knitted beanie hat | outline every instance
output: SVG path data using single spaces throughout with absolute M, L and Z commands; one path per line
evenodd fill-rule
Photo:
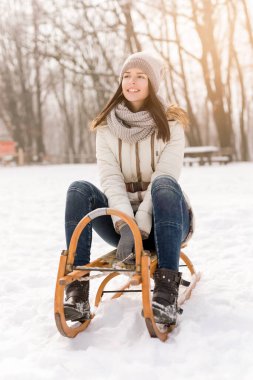
M 159 91 L 160 83 L 162 78 L 164 65 L 161 59 L 147 52 L 136 52 L 138 53 L 131 54 L 125 61 L 121 70 L 120 75 L 120 81 L 122 80 L 124 72 L 126 72 L 128 69 L 136 67 L 141 69 L 148 77 L 156 94 Z

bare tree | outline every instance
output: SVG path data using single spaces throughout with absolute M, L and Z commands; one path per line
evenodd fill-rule
M 33 35 L 33 56 L 35 75 L 35 86 L 36 108 L 36 116 L 34 122 L 34 127 L 35 131 L 34 136 L 36 144 L 36 153 L 40 162 L 42 160 L 45 154 L 45 149 L 43 137 L 43 122 L 42 99 L 42 72 L 41 74 L 42 68 L 42 58 L 39 52 L 39 40 L 40 8 L 36 0 L 32 0 L 32 13 Z
M 42 158 L 45 152 L 43 140 L 42 121 L 41 79 L 41 61 L 38 51 L 38 11 L 35 0 L 32 1 L 32 18 L 26 13 L 22 11 L 19 2 L 15 3 L 6 10 L 6 19 L 2 26 L 2 34 L 1 38 L 2 52 L 2 64 L 4 68 L 2 72 L 1 82 L 5 89 L 1 111 L 2 118 L 7 125 L 13 124 L 9 131 L 20 147 L 24 149 L 28 163 L 33 157 Z M 31 29 L 26 31 L 26 21 Z M 8 23 L 8 17 L 12 18 L 13 23 Z
M 247 135 L 245 128 L 246 101 L 246 96 L 247 98 L 246 92 L 245 83 L 242 66 L 241 66 L 235 44 L 231 42 L 230 49 L 232 58 L 235 63 L 235 67 L 237 71 L 238 75 L 238 87 L 240 88 L 241 98 L 241 104 L 239 114 L 240 114 L 239 119 L 240 130 L 241 150 L 240 148 L 241 154 L 241 158 L 245 161 L 249 160 L 248 142 Z M 237 17 L 237 10 L 236 3 L 232 2 L 228 2 L 227 5 L 228 20 L 231 27 L 231 40 L 235 39 L 234 38 L 234 31 L 235 21 Z M 229 70 L 231 70 L 234 68 L 230 65 Z
M 232 136 L 231 120 L 230 116 L 226 110 L 226 98 L 224 92 L 224 86 L 222 82 L 221 64 L 214 35 L 214 6 L 210 0 L 201 1 L 191 0 L 192 13 L 196 31 L 198 34 L 202 49 L 201 64 L 208 97 L 213 107 L 213 115 L 217 130 L 221 147 L 231 146 Z
M 243 51 L 253 53 L 251 18 L 251 9 L 247 0 L 239 2 L 232 0 L 215 1 L 207 0 L 189 0 L 182 2 L 159 0 L 141 0 L 137 2 L 130 0 L 110 0 L 103 2 L 64 0 L 29 0 L 27 8 L 22 7 L 22 0 L 17 0 L 4 9 L 0 16 L 0 117 L 12 136 L 27 153 L 28 158 L 58 155 L 58 162 L 89 162 L 95 159 L 95 137 L 89 131 L 89 123 L 104 106 L 117 88 L 119 69 L 128 54 L 139 50 L 152 48 L 165 62 L 167 67 L 165 92 L 169 102 L 175 102 L 187 109 L 192 127 L 186 132 L 189 145 L 214 144 L 233 147 L 238 158 L 246 160 L 251 158 L 249 139 L 253 114 L 249 89 L 251 85 L 250 62 L 245 63 Z M 244 42 L 239 46 L 237 36 L 244 32 Z M 57 140 L 53 145 L 51 136 Z
M 245 24 L 247 32 L 248 32 L 249 40 L 252 50 L 253 48 L 253 34 L 251 20 L 247 4 L 246 0 L 241 0 L 243 6 L 245 17 Z

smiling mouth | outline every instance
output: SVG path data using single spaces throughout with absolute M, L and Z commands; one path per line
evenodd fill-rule
M 127 92 L 135 93 L 140 91 L 141 90 L 133 89 L 128 89 Z

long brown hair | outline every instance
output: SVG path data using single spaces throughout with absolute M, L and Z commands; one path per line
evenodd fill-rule
M 170 137 L 170 130 L 168 125 L 168 121 L 177 120 L 185 126 L 188 124 L 188 118 L 186 112 L 177 106 L 172 104 L 165 112 L 163 105 L 157 97 L 154 91 L 150 81 L 149 82 L 149 94 L 144 104 L 143 109 L 147 109 L 150 113 L 156 124 L 158 132 L 156 137 L 159 139 L 161 138 L 164 142 L 169 141 Z M 97 127 L 104 122 L 107 116 L 114 107 L 119 103 L 124 100 L 128 108 L 130 108 L 130 104 L 125 98 L 122 92 L 122 84 L 121 82 L 113 96 L 102 110 L 92 122 L 90 128 L 93 132 Z

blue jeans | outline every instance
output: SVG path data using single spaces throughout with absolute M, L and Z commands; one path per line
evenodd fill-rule
M 188 234 L 190 225 L 189 212 L 181 189 L 176 180 L 169 176 L 159 176 L 153 181 L 151 190 L 153 209 L 153 222 L 151 232 L 148 239 L 143 241 L 144 249 L 151 250 L 156 249 L 158 257 L 158 267 L 167 269 L 178 270 L 181 243 L 182 243 Z M 67 248 L 69 248 L 71 237 L 76 226 L 83 216 L 97 208 L 108 207 L 108 201 L 106 196 L 97 188 L 92 184 L 86 181 L 76 181 L 70 185 L 67 195 L 65 217 L 65 227 Z M 90 251 L 92 240 L 92 229 L 94 229 L 106 242 L 117 248 L 120 236 L 115 230 L 112 221 L 111 216 L 100 216 L 88 224 L 81 234 L 78 242 L 74 265 L 84 265 L 90 262 Z

